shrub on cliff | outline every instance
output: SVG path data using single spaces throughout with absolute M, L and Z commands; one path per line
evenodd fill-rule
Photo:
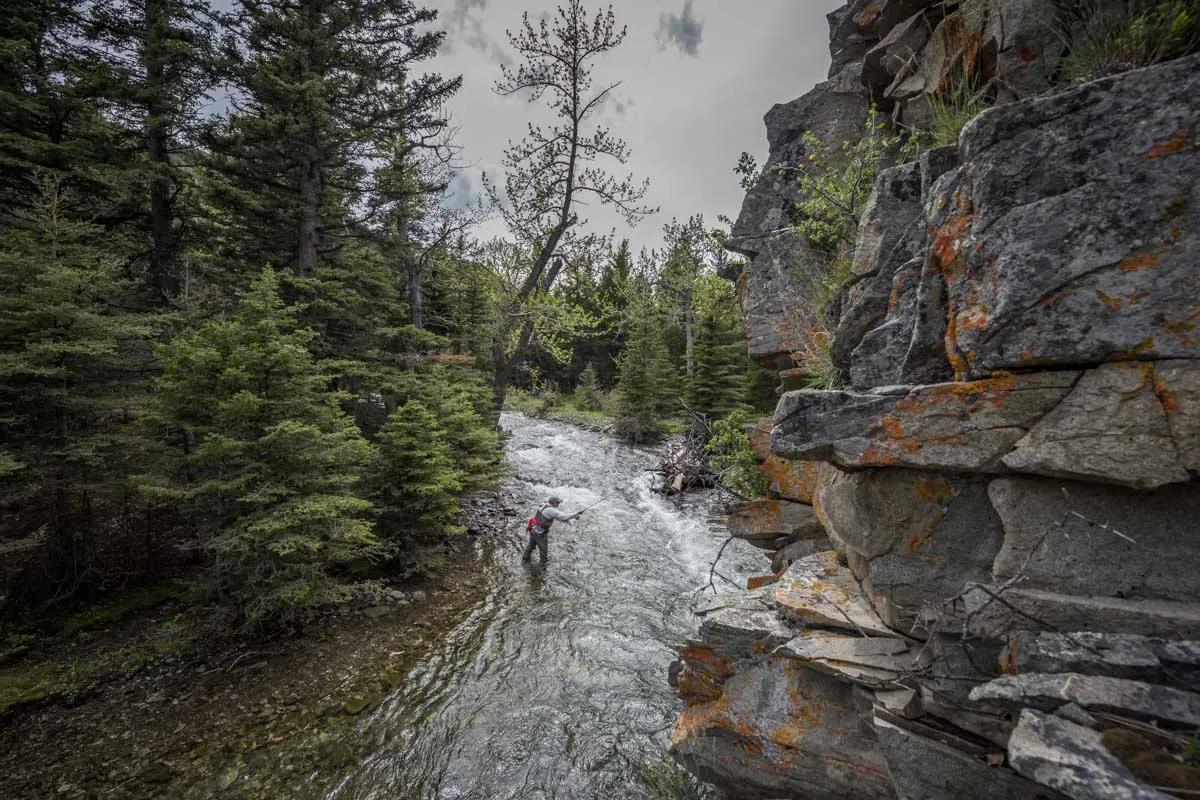
M 1062 62 L 1062 77 L 1066 80 L 1088 80 L 1150 65 L 1200 51 L 1200 0 L 1090 0 L 1069 6 L 1063 13 L 1060 25 L 1069 49 Z
M 760 468 L 747 434 L 747 427 L 753 421 L 746 411 L 737 411 L 713 423 L 713 435 L 706 448 L 710 455 L 709 466 L 717 476 L 722 485 L 743 498 L 750 499 L 765 495 L 767 488 L 767 480 Z
M 212 559 L 205 582 L 215 600 L 235 608 L 248 631 L 300 623 L 319 606 L 348 598 L 349 587 L 336 577 L 338 566 L 380 555 L 369 514 L 372 505 L 360 492 L 359 477 L 371 459 L 371 448 L 339 405 L 340 396 L 327 388 L 329 382 L 316 369 L 307 347 L 312 332 L 295 329 L 293 315 L 280 299 L 275 274 L 267 269 L 255 280 L 228 319 L 208 323 L 192 333 L 175 337 L 160 349 L 163 366 L 156 419 L 172 449 L 166 452 L 159 476 L 147 489 L 176 501 L 195 520 Z

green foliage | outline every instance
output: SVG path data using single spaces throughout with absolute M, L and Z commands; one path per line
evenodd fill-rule
M 299 624 L 321 605 L 346 599 L 350 590 L 336 575 L 337 566 L 379 555 L 369 516 L 372 504 L 359 493 L 358 480 L 370 458 L 370 447 L 338 405 L 338 396 L 328 390 L 306 347 L 313 334 L 294 328 L 293 314 L 280 301 L 276 276 L 268 268 L 253 283 L 229 318 L 204 324 L 199 330 L 177 336 L 160 349 L 164 372 L 158 384 L 160 425 L 179 449 L 157 492 L 186 506 L 196 516 L 214 561 L 207 582 L 214 598 L 237 609 L 248 630 Z
M 0 504 L 22 509 L 0 523 L 0 530 L 27 525 L 49 533 L 50 562 L 46 567 L 48 586 L 70 592 L 99 579 L 92 571 L 108 516 L 122 503 L 132 488 L 129 479 L 140 444 L 127 420 L 141 408 L 147 387 L 137 372 L 138 350 L 145 347 L 150 331 L 146 316 L 123 308 L 123 299 L 136 291 L 100 227 L 77 217 L 79 200 L 62 177 L 42 177 L 30 206 L 31 219 L 10 227 L 0 241 L 0 424 L 4 427 L 6 452 L 0 462 L 0 475 L 11 479 L 0 484 Z
M 125 619 L 131 615 L 157 606 L 169 600 L 184 598 L 188 588 L 179 582 L 163 581 L 129 589 L 86 610 L 72 615 L 65 619 L 59 628 L 58 635 L 64 638 L 71 638 L 81 632 L 108 627 Z
M 853 245 L 862 211 L 872 191 L 879 172 L 888 165 L 889 154 L 895 143 L 878 113 L 873 108 L 868 117 L 861 140 L 843 142 L 840 147 L 828 147 L 811 132 L 804 133 L 804 142 L 807 152 L 806 163 L 797 170 L 801 198 L 798 204 L 799 220 L 795 228 L 815 246 L 832 255 L 843 253 Z
M 721 484 L 740 496 L 749 499 L 763 496 L 767 489 L 767 480 L 761 470 L 747 434 L 747 427 L 753 422 L 747 411 L 737 411 L 713 423 L 713 436 L 706 446 L 710 456 L 709 464 L 711 469 L 720 476 Z
M 377 465 L 372 481 L 372 493 L 381 514 L 381 529 L 401 557 L 418 545 L 432 543 L 464 531 L 456 522 L 459 495 L 462 488 L 462 475 L 456 468 L 446 436 L 435 415 L 418 401 L 409 401 L 395 411 L 388 419 L 376 440 L 379 453 Z
M 972 90 L 969 83 L 959 79 L 952 84 L 954 88 L 946 92 L 928 95 L 934 118 L 923 139 L 932 147 L 955 145 L 967 123 L 984 111 L 989 105 L 986 89 Z
M 587 411 L 599 411 L 602 407 L 601 391 L 597 374 L 593 365 L 589 362 L 579 377 L 574 395 L 574 401 L 577 408 Z
M 651 297 L 645 297 L 630 304 L 628 310 L 626 347 L 618 358 L 617 415 L 614 428 L 617 434 L 635 443 L 654 441 L 663 435 L 665 419 L 671 414 L 674 375 L 662 334 L 663 327 L 661 313 L 655 306 Z
M 829 330 L 810 331 L 805 338 L 799 351 L 792 356 L 798 360 L 798 365 L 805 371 L 807 388 L 829 390 L 840 388 L 842 384 L 842 375 L 833 363 L 831 350 L 832 334 Z
M 707 274 L 698 280 L 696 295 L 696 328 L 694 350 L 694 373 L 686 388 L 687 403 L 692 410 L 713 419 L 722 418 L 745 406 L 747 398 L 747 346 L 743 323 L 733 287 L 728 281 L 713 274 Z
M 1088 80 L 1150 65 L 1200 51 L 1200 3 L 1195 0 L 1090 0 L 1070 5 L 1063 10 L 1059 24 L 1068 43 L 1068 50 L 1062 61 L 1061 73 L 1064 80 Z

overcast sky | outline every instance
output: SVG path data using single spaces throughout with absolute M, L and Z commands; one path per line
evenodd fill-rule
M 703 213 L 711 226 L 720 214 L 736 217 L 743 193 L 732 170 L 741 151 L 749 151 L 761 161 L 767 152 L 763 116 L 773 104 L 794 99 L 825 78 L 829 63 L 827 13 L 842 4 L 835 0 L 614 0 L 618 24 L 629 27 L 625 44 L 596 63 L 595 83 L 623 82 L 604 112 L 604 122 L 629 143 L 632 153 L 629 167 L 637 177 L 650 178 L 649 204 L 662 209 L 631 232 L 617 216 L 595 208 L 587 213 L 590 229 L 601 233 L 616 228 L 618 238 L 629 236 L 636 248 L 659 245 L 662 225 L 671 218 Z M 503 98 L 492 92 L 501 60 L 514 58 L 504 30 L 516 30 L 526 9 L 533 18 L 555 9 L 555 0 L 426 0 L 440 12 L 439 25 L 448 31 L 447 45 L 432 67 L 446 75 L 463 74 L 464 86 L 451 105 L 464 160 L 471 165 L 458 179 L 459 195 L 478 191 L 481 171 L 500 178 L 499 162 L 507 140 L 522 135 L 528 121 L 548 120 L 543 107 L 518 98 Z M 481 233 L 502 234 L 502 228 L 494 222 Z

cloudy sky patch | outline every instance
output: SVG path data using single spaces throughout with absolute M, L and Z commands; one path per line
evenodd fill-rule
M 697 56 L 703 36 L 704 22 L 696 18 L 694 12 L 694 0 L 686 0 L 681 13 L 661 13 L 658 32 L 658 38 L 663 49 L 669 46 L 674 46 L 688 55 Z

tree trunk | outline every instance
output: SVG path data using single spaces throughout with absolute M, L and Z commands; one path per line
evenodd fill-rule
M 318 263 L 320 242 L 319 212 L 322 184 L 320 166 L 316 157 L 309 157 L 303 162 L 300 183 L 300 196 L 301 204 L 296 271 L 300 276 L 311 275 Z
M 174 215 L 169 158 L 169 123 L 164 98 L 167 91 L 164 61 L 165 47 L 160 38 L 168 23 L 165 0 L 147 0 L 144 12 L 144 23 L 147 37 L 141 54 L 146 76 L 148 101 L 147 106 L 146 133 L 148 156 L 152 171 L 149 192 L 152 245 L 151 254 L 151 272 L 155 287 L 167 301 L 179 295 L 181 285 L 177 265 L 178 244 L 173 228 Z

